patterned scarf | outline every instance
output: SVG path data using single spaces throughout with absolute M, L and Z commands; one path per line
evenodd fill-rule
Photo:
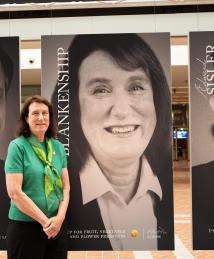
M 46 153 L 42 150 L 40 142 L 31 134 L 31 135 L 28 139 L 28 140 L 32 147 L 35 153 L 38 157 L 44 164 L 45 168 L 44 169 L 44 175 L 45 195 L 46 197 L 48 210 L 51 210 L 51 208 L 54 204 L 56 200 L 56 197 L 59 201 L 63 200 L 63 196 L 62 181 L 60 176 L 57 170 L 53 165 L 52 163 L 53 153 L 52 141 L 46 137 L 45 141 L 46 143 L 47 151 L 47 155 L 46 157 Z

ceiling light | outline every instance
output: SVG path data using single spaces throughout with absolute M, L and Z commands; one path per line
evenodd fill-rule
M 171 64 L 172 66 L 181 65 L 188 65 L 188 46 L 186 45 L 172 45 L 171 48 Z
M 41 69 L 41 49 L 21 49 L 20 58 L 21 69 Z

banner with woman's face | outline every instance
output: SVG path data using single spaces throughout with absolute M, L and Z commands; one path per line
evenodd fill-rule
M 191 126 L 191 147 L 192 189 L 192 201 L 193 245 L 193 249 L 214 249 L 213 236 L 214 238 L 214 210 L 211 201 L 214 194 L 213 181 L 214 183 L 214 164 L 213 160 L 214 142 L 214 40 L 214 31 L 201 32 L 191 32 L 189 36 L 190 62 L 190 112 Z
M 58 136 L 64 146 L 68 157 L 69 171 L 71 183 L 71 198 L 68 213 L 68 228 L 69 250 L 149 250 L 174 249 L 172 178 L 172 165 L 170 131 L 171 127 L 170 78 L 170 38 L 168 33 L 154 33 L 140 34 L 128 33 L 126 34 L 109 34 L 49 36 L 42 37 L 42 95 L 49 99 L 53 104 L 58 125 Z
M 5 185 L 4 162 L 6 155 L 8 145 L 10 141 L 14 138 L 14 134 L 15 128 L 19 114 L 20 106 L 20 82 L 19 77 L 20 73 L 19 66 L 19 37 L 0 37 L 0 196 L 1 198 L 0 215 L 1 220 L 0 225 L 0 249 L 6 249 L 6 232 L 8 217 L 9 202 Z

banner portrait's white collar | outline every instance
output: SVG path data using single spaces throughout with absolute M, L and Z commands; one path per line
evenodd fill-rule
M 80 179 L 82 192 L 83 206 L 91 201 L 96 199 L 108 192 L 111 192 L 118 196 L 121 195 L 117 194 L 111 185 L 102 172 L 100 168 L 97 163 L 92 156 L 89 156 L 88 160 L 80 172 Z M 146 158 L 143 156 L 142 160 L 141 175 L 139 185 L 137 191 L 132 200 L 135 200 L 141 196 L 146 194 L 148 190 L 155 192 L 162 200 L 162 190 L 158 178 L 154 175 L 150 166 Z

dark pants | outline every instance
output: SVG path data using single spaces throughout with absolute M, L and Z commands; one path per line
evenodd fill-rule
M 26 222 L 10 220 L 8 225 L 7 238 L 7 247 L 8 259 L 63 259 L 67 259 L 67 233 L 65 224 L 64 223 L 58 235 L 54 238 L 48 239 L 40 224 L 36 222 Z

